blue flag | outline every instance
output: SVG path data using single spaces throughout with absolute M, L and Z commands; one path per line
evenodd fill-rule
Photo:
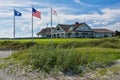
M 19 11 L 14 10 L 14 16 L 22 16 L 22 13 L 18 12 Z

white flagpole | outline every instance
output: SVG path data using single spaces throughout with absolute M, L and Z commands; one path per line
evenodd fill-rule
M 51 8 L 51 46 L 53 44 L 52 37 L 52 5 Z
M 32 30 L 31 28 L 32 36 L 32 44 L 34 42 L 33 39 L 33 11 L 32 12 L 32 25 L 31 26 Z M 33 9 L 33 7 L 31 8 Z
M 13 37 L 15 40 L 15 13 L 14 11 L 14 15 L 13 26 L 14 24 L 13 29 Z M 15 9 L 14 10 L 15 12 Z

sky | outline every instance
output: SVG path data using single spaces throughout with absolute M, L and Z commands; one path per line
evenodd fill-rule
M 33 26 L 34 33 L 34 37 L 36 37 L 36 33 L 37 33 L 43 28 L 50 27 L 50 23 L 51 19 L 50 14 L 51 13 L 50 10 L 51 6 L 57 12 L 57 16 L 55 15 L 53 15 L 53 27 L 56 27 L 57 24 L 75 24 L 73 23 L 78 22 L 80 23 L 85 22 L 92 28 L 105 28 L 114 31 L 118 30 L 119 32 L 120 30 L 120 0 L 0 0 L 0 38 L 13 38 L 13 22 L 14 12 L 13 10 L 15 9 L 23 14 L 22 15 L 21 17 L 16 16 L 16 36 L 17 38 L 22 37 L 31 37 L 31 23 L 32 7 L 41 12 L 41 19 L 34 17 Z

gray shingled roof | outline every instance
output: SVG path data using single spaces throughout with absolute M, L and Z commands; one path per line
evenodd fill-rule
M 104 32 L 109 33 L 113 32 L 113 31 L 106 29 L 91 29 L 95 32 Z
M 81 25 L 85 24 L 87 23 L 77 23 L 69 25 L 63 24 L 57 24 L 65 30 L 65 32 L 69 32 L 70 30 L 69 29 L 70 27 L 74 27 L 74 29 L 72 30 L 74 30 Z

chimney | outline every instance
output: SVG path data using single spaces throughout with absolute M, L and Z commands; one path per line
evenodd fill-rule
M 78 25 L 79 23 L 80 22 L 75 22 L 75 25 Z

